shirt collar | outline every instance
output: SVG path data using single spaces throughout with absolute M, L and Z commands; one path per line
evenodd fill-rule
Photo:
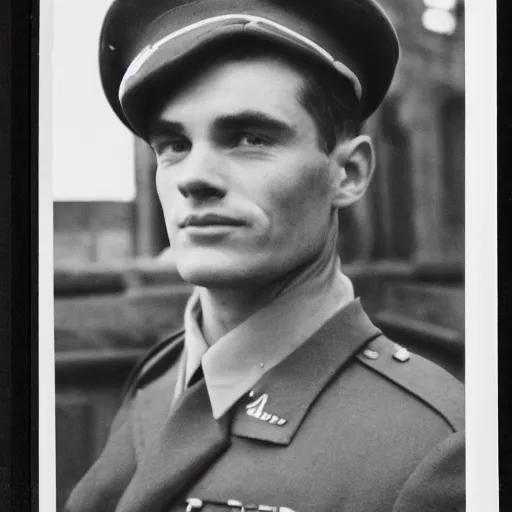
M 181 387 L 182 389 L 202 362 L 202 365 L 214 418 L 220 418 L 268 372 L 284 360 L 306 341 L 337 312 L 354 299 L 354 294 L 351 281 L 341 272 L 338 259 L 335 265 L 305 279 L 299 279 L 292 283 L 275 299 L 232 330 L 210 347 L 206 343 L 199 327 L 200 309 L 199 295 L 196 290 L 190 299 L 185 312 L 185 341 L 186 359 L 182 368 Z

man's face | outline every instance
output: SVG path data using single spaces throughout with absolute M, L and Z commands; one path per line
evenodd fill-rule
M 185 280 L 200 286 L 230 288 L 265 284 L 312 260 L 324 247 L 333 218 L 332 195 L 334 178 L 330 171 L 329 158 L 320 148 L 317 129 L 312 118 L 296 98 L 303 81 L 299 73 L 285 65 L 268 57 L 248 62 L 229 62 L 212 67 L 171 98 L 152 121 L 149 140 L 157 156 L 156 184 L 179 273 Z

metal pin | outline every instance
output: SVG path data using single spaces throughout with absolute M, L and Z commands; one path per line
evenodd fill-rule
M 187 501 L 187 505 L 186 512 L 191 512 L 194 510 L 201 510 L 203 506 L 203 504 L 202 500 L 195 498 L 190 498 L 185 501 Z
M 392 357 L 396 360 L 400 362 L 406 362 L 410 359 L 411 355 L 409 351 L 404 347 L 395 344 L 396 351 L 395 352 Z
M 376 351 L 375 351 L 368 348 L 363 351 L 363 356 L 367 358 L 367 359 L 374 360 L 378 359 L 379 355 L 380 354 Z
M 229 507 L 235 507 L 239 508 L 240 512 L 245 512 L 245 509 L 243 503 L 237 500 L 236 500 L 231 499 L 226 502 Z

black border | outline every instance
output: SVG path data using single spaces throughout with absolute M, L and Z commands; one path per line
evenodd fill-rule
M 38 261 L 37 243 L 38 239 L 38 76 L 39 20 L 39 2 L 35 0 L 11 0 L 11 209 L 11 412 L 11 509 L 17 512 L 38 511 L 38 402 L 37 397 L 38 379 L 37 299 Z
M 11 481 L 11 426 L 11 403 L 10 390 L 11 386 L 10 355 L 11 344 L 10 313 L 10 249 L 10 236 L 11 232 L 10 217 L 10 166 L 11 153 L 10 106 L 11 82 L 10 70 L 11 66 L 11 16 L 9 3 L 0 2 L 0 407 L 0 510 L 10 509 Z
M 500 511 L 512 510 L 512 381 L 510 367 L 512 360 L 512 347 L 510 337 L 512 330 L 512 281 L 510 277 L 512 266 L 512 230 L 510 226 L 512 200 L 511 181 L 512 158 L 510 152 L 512 145 L 512 113 L 509 75 L 511 62 L 512 42 L 510 36 L 510 30 L 512 26 L 512 11 L 510 3 L 505 0 L 497 1 L 497 137 L 498 153 L 497 172 L 498 258 L 498 381 L 499 455 L 499 483 Z
M 10 172 L 0 168 L 0 201 L 8 201 L 7 196 L 11 195 L 11 219 L 2 219 L 0 235 L 2 246 L 10 248 L 12 258 L 5 257 L 3 250 L 0 271 L 1 293 L 11 294 L 11 308 L 0 309 L 2 324 L 11 327 L 6 329 L 7 344 L 2 340 L 2 355 L 10 352 L 12 376 L 10 401 L 12 405 L 10 432 L 0 432 L 1 438 L 11 445 L 11 510 L 22 512 L 26 510 L 38 511 L 38 434 L 37 365 L 38 355 L 37 332 L 37 293 L 38 271 L 37 263 L 38 219 L 37 164 L 38 110 L 38 43 L 39 5 L 38 0 L 11 0 L 10 26 L 11 58 L 6 75 L 10 78 L 10 87 L 2 88 L 0 102 L 10 102 L 11 110 L 2 108 L 2 137 L 9 138 L 9 130 L 4 130 L 4 124 L 11 125 L 10 141 L 11 159 Z M 511 51 L 510 32 L 512 18 L 509 1 L 498 1 L 498 215 L 500 265 L 499 270 L 499 339 L 500 481 L 501 510 L 507 510 L 506 503 L 511 491 L 512 429 L 511 411 L 512 383 L 510 377 L 511 345 L 507 336 L 510 330 L 511 283 L 507 274 L 512 265 L 512 247 L 509 223 L 512 194 L 507 184 L 512 162 L 507 150 L 512 144 L 512 118 L 506 72 Z M 2 2 L 0 12 L 4 23 L 4 12 L 8 11 L 9 3 Z M 4 224 L 8 225 L 11 220 L 11 236 L 5 236 Z

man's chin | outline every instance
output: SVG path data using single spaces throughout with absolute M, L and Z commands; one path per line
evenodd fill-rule
M 208 288 L 236 288 L 250 285 L 261 278 L 256 268 L 252 269 L 246 264 L 223 263 L 223 264 L 208 263 L 194 264 L 190 261 L 177 261 L 177 269 L 183 280 L 197 286 Z
M 245 281 L 244 276 L 242 272 L 234 272 L 233 270 L 213 268 L 205 266 L 199 269 L 186 266 L 183 268 L 178 267 L 178 271 L 183 280 L 197 286 L 208 288 L 227 288 L 235 286 L 242 281 Z

